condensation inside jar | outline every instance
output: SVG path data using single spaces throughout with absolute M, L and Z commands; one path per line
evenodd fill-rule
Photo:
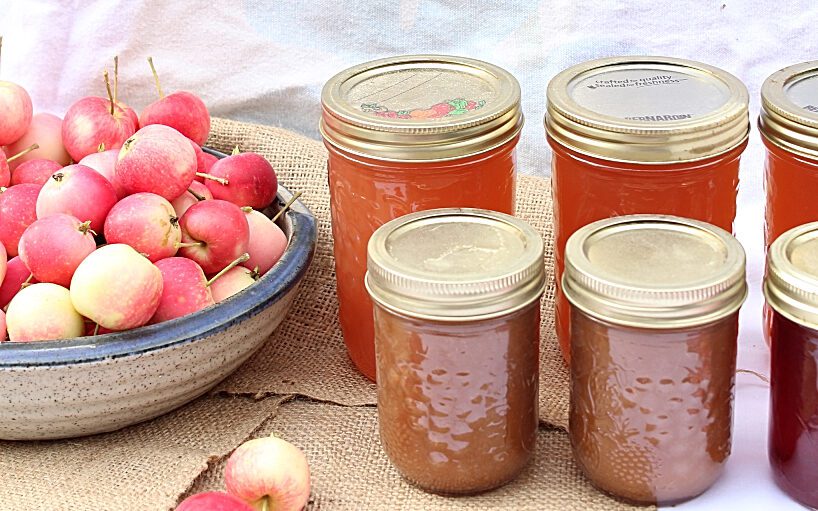
M 642 504 L 670 505 L 690 499 L 707 490 L 720 476 L 731 449 L 732 411 L 738 328 L 738 310 L 748 293 L 744 275 L 745 255 L 740 245 L 728 232 L 704 222 L 672 216 L 630 215 L 595 222 L 577 231 L 566 244 L 566 268 L 563 285 L 571 307 L 571 392 L 569 428 L 573 451 L 581 469 L 595 486 L 625 501 Z

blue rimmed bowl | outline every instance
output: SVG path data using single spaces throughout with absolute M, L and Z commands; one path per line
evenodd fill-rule
M 257 282 L 229 299 L 185 317 L 128 331 L 66 340 L 24 343 L 0 343 L 0 440 L 37 440 L 73 437 L 111 431 L 164 414 L 202 395 L 234 371 L 263 345 L 287 314 L 314 254 L 317 230 L 314 217 L 302 202 L 296 201 L 278 221 L 288 238 L 288 246 L 280 261 Z M 286 188 L 279 187 L 277 200 L 267 213 L 277 210 L 293 196 Z

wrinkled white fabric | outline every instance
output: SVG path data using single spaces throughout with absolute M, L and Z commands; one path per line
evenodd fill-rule
M 0 0 L 0 34 L 4 35 L 0 78 L 20 83 L 30 91 L 36 110 L 63 114 L 71 103 L 83 95 L 105 95 L 102 74 L 114 55 L 120 55 L 119 98 L 139 110 L 157 97 L 146 58 L 152 54 L 166 92 L 181 89 L 194 91 L 202 97 L 214 115 L 281 126 L 316 138 L 321 85 L 333 74 L 349 66 L 376 58 L 406 53 L 440 53 L 474 57 L 501 65 L 521 81 L 526 122 L 519 148 L 519 169 L 526 174 L 548 175 L 550 158 L 542 127 L 547 81 L 561 69 L 588 59 L 614 55 L 668 55 L 703 61 L 730 71 L 746 83 L 750 93 L 753 133 L 742 163 L 738 216 L 734 229 L 747 250 L 751 295 L 743 310 L 739 366 L 768 374 L 768 354 L 760 333 L 763 256 L 763 151 L 755 126 L 760 85 L 766 76 L 785 65 L 818 58 L 818 2 L 749 0 L 610 0 L 606 1 L 574 0 L 445 1 L 437 0 L 361 1 L 338 0 L 220 1 L 114 0 L 105 2 Z M 707 495 L 681 507 L 685 509 L 797 509 L 771 486 L 766 460 L 766 388 L 747 375 L 737 376 L 738 388 L 735 450 L 725 478 Z

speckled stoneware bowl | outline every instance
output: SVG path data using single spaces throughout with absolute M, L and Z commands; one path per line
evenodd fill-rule
M 203 394 L 234 371 L 262 345 L 284 318 L 313 257 L 316 240 L 315 218 L 303 204 L 296 201 L 278 222 L 289 238 L 289 245 L 281 260 L 255 284 L 221 303 L 185 317 L 124 332 L 57 341 L 0 344 L 0 439 L 25 440 L 65 438 L 110 431 L 164 414 Z M 289 191 L 279 186 L 276 209 L 292 197 Z

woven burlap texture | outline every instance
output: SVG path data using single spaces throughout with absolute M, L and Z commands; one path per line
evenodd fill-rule
M 166 510 L 175 507 L 179 497 L 208 466 L 210 462 L 220 460 L 246 439 L 275 412 L 284 397 L 270 398 L 259 401 L 244 397 L 211 395 L 202 398 L 166 416 L 112 433 L 68 440 L 40 442 L 0 442 L 0 511 L 15 511 L 46 509 L 60 511 Z
M 347 357 L 337 317 L 338 313 L 332 247 L 329 189 L 326 168 L 326 150 L 320 143 L 277 128 L 251 125 L 225 120 L 214 120 L 208 145 L 225 152 L 238 145 L 241 150 L 258 152 L 268 158 L 280 177 L 281 183 L 291 190 L 303 192 L 302 201 L 311 209 L 319 223 L 318 246 L 314 261 L 289 316 L 261 351 L 239 371 L 220 386 L 219 390 L 234 394 L 299 394 L 315 399 L 346 405 L 376 404 L 375 386 L 359 374 Z M 553 278 L 553 237 L 550 182 L 541 178 L 519 176 L 517 195 L 517 215 L 531 224 L 544 238 L 546 249 L 545 262 L 549 283 L 542 301 L 540 417 L 544 423 L 567 428 L 568 404 L 568 377 L 555 336 L 553 318 L 554 291 Z
M 345 407 L 324 403 L 295 401 L 282 405 L 275 417 L 258 430 L 257 436 L 273 434 L 287 439 L 302 448 L 310 463 L 312 492 L 307 511 L 330 510 L 364 510 L 398 509 L 406 511 L 491 510 L 570 511 L 623 510 L 634 508 L 616 501 L 594 489 L 583 477 L 573 460 L 567 434 L 562 430 L 543 427 L 539 430 L 535 458 L 517 479 L 499 489 L 475 496 L 461 497 L 443 497 L 423 492 L 402 479 L 383 453 L 378 434 L 377 412 L 374 407 Z M 224 490 L 223 477 L 225 458 L 205 472 L 191 487 L 191 493 Z

